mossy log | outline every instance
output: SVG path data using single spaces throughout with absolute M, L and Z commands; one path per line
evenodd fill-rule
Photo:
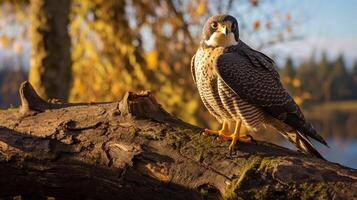
M 163 110 L 149 92 L 134 93 L 128 92 L 121 101 L 108 103 L 88 103 L 74 104 L 48 103 L 40 98 L 29 83 L 25 82 L 21 85 L 20 92 L 22 102 L 21 109 L 0 110 L 0 198 L 10 198 L 20 195 L 25 199 L 39 199 L 49 197 L 57 199 L 357 199 L 357 170 L 345 167 L 338 164 L 306 156 L 297 152 L 265 142 L 259 141 L 255 144 L 238 143 L 235 152 L 229 154 L 228 149 L 229 142 L 217 141 L 215 137 L 202 135 L 202 129 L 179 120 Z

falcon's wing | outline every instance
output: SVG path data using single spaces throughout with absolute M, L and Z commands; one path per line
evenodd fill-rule
M 195 83 L 196 83 L 195 70 L 195 65 L 194 67 L 195 60 L 195 56 L 194 54 L 191 60 L 191 72 L 194 82 Z
M 315 139 L 324 144 L 327 144 L 322 137 L 318 135 L 311 125 L 306 122 L 301 110 L 281 84 L 278 73 L 274 68 L 274 63 L 269 57 L 257 51 L 253 50 L 243 43 L 233 50 L 229 50 L 217 58 L 216 65 L 216 70 L 221 79 L 237 94 L 243 99 L 261 108 L 273 117 L 278 119 L 293 127 L 299 131 Z

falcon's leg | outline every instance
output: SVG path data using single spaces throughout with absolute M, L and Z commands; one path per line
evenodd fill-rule
M 247 143 L 252 143 L 253 139 L 250 135 L 240 135 L 240 131 L 242 123 L 242 121 L 237 119 L 235 129 L 233 134 L 229 135 L 221 136 L 222 137 L 229 140 L 232 140 L 231 144 L 229 146 L 229 150 L 234 150 L 235 145 L 237 141 L 239 141 Z
M 229 125 L 226 120 L 224 120 L 222 126 L 221 130 L 216 131 L 214 130 L 205 129 L 204 133 L 208 135 L 217 135 L 221 137 L 229 137 Z

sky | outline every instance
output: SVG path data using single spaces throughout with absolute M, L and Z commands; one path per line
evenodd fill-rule
M 357 0 L 299 0 L 297 4 L 295 0 L 287 0 L 289 8 L 299 12 L 297 17 L 301 17 L 303 22 L 296 27 L 303 36 L 302 40 L 290 42 L 284 44 L 280 44 L 265 50 L 268 54 L 272 52 L 280 57 L 284 57 L 290 55 L 297 60 L 302 60 L 310 57 L 312 52 L 316 51 L 317 57 L 322 51 L 326 51 L 329 57 L 332 58 L 343 52 L 347 63 L 350 67 L 354 61 L 357 61 Z

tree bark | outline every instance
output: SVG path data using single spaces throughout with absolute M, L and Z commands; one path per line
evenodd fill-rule
M 71 81 L 71 55 L 70 51 L 71 43 L 68 31 L 70 8 L 71 0 L 31 0 L 31 30 L 31 40 L 32 46 L 29 79 L 34 85 L 40 96 L 46 99 L 54 99 L 68 100 Z
M 22 103 L 21 108 L 0 111 L 0 196 L 4 199 L 19 195 L 25 198 L 39 199 L 52 196 L 58 199 L 353 199 L 357 198 L 357 170 L 345 167 L 338 164 L 306 156 L 297 152 L 265 142 L 258 141 L 257 144 L 248 144 L 238 143 L 234 153 L 228 153 L 229 142 L 217 141 L 214 137 L 201 135 L 202 129 L 186 123 L 172 116 L 162 109 L 150 92 L 133 93 L 128 91 L 121 101 L 108 103 L 55 104 L 46 102 L 39 97 L 28 82 L 21 84 L 20 93 Z

